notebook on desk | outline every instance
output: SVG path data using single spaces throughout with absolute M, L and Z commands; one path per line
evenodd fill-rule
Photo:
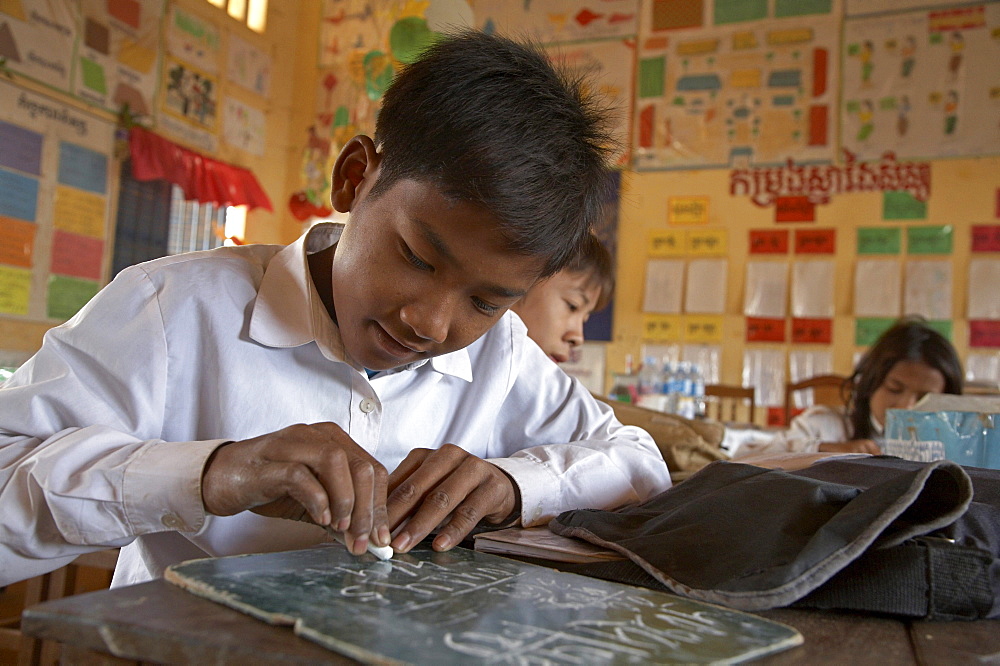
M 479 533 L 474 536 L 474 547 L 475 551 L 507 555 L 515 555 L 568 563 L 585 563 L 625 559 L 623 555 L 613 550 L 600 547 L 580 539 L 566 537 L 555 534 L 545 526 L 528 528 L 510 528 Z
M 354 557 L 337 543 L 304 550 L 197 560 L 169 567 L 165 579 L 189 591 L 273 624 L 293 625 L 295 633 L 346 656 L 366 662 L 460 664 L 472 662 L 626 664 L 671 663 L 732 663 L 758 658 L 802 643 L 802 636 L 792 628 L 753 615 L 646 589 L 576 575 L 463 548 L 437 554 L 424 545 L 383 562 L 368 554 Z

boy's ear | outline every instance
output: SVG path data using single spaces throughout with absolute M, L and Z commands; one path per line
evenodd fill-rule
M 358 191 L 365 179 L 374 179 L 380 162 L 380 157 L 371 138 L 360 134 L 351 139 L 342 149 L 335 163 L 332 174 L 331 202 L 335 210 L 342 213 L 350 212 Z

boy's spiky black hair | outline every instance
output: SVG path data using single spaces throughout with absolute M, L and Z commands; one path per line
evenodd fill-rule
M 538 46 L 520 43 L 504 37 L 471 30 L 444 36 L 396 76 L 385 94 L 377 120 L 375 140 L 382 155 L 380 175 L 370 195 L 377 196 L 403 178 L 435 183 L 447 197 L 483 206 L 499 220 L 500 230 L 515 251 L 545 258 L 541 278 L 560 270 L 576 253 L 594 221 L 601 215 L 611 184 L 606 162 L 614 143 L 609 131 L 606 110 L 586 94 L 584 77 L 573 78 L 557 70 Z

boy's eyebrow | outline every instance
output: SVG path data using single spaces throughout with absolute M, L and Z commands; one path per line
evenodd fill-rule
M 453 263 L 457 263 L 457 260 L 446 243 L 443 238 L 432 229 L 421 219 L 414 217 L 413 221 L 419 229 L 425 240 L 445 259 Z M 500 285 L 487 284 L 483 287 L 491 293 L 501 298 L 519 299 L 527 293 L 526 290 L 511 289 Z
M 457 260 L 445 242 L 429 225 L 419 218 L 413 218 L 413 221 L 419 228 L 426 241 L 441 255 L 447 260 L 455 263 Z

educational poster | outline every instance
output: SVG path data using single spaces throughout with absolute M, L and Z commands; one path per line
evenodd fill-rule
M 173 4 L 166 23 L 166 40 L 168 52 L 175 58 L 183 61 L 206 73 L 214 75 L 218 73 L 221 44 L 220 30 L 216 24 L 192 14 Z
M 70 91 L 73 65 L 73 56 L 79 23 L 80 9 L 79 3 L 65 0 L 2 0 L 0 4 L 0 58 L 5 59 L 5 66 L 12 71 L 62 91 Z
M 840 30 L 839 2 L 776 2 L 772 13 L 767 2 L 702 2 L 698 0 L 680 0 L 669 4 L 654 2 L 643 3 L 637 70 L 637 87 L 633 134 L 633 163 L 636 169 L 697 168 L 777 164 L 792 160 L 799 162 L 831 161 L 835 155 L 837 77 Z
M 213 131 L 216 122 L 218 91 L 217 79 L 188 65 L 172 59 L 168 59 L 164 72 L 162 103 L 164 111 L 200 130 Z
M 264 113 L 260 110 L 231 97 L 226 97 L 223 106 L 223 140 L 231 145 L 258 156 L 263 156 L 267 133 Z
M 298 201 L 304 201 L 310 210 L 322 210 L 328 201 L 332 163 L 342 146 L 352 137 L 359 134 L 374 135 L 375 119 L 382 95 L 395 73 L 395 65 L 411 62 L 435 37 L 436 32 L 472 24 L 471 10 L 465 0 L 434 0 L 430 2 L 410 2 L 406 0 L 385 0 L 375 3 L 368 0 L 324 0 L 322 5 L 315 119 L 305 138 L 300 176 L 301 188 L 292 196 Z
M 273 59 L 271 55 L 257 48 L 234 34 L 228 35 L 227 76 L 230 81 L 265 98 L 269 97 L 273 64 Z
M 841 129 L 842 145 L 863 160 L 877 159 L 888 151 L 899 157 L 931 158 L 962 155 L 980 155 L 1000 152 L 1000 68 L 996 67 L 1000 52 L 1000 3 L 993 2 L 905 12 L 845 20 L 842 71 Z
M 586 73 L 597 88 L 593 91 L 601 98 L 601 103 L 611 110 L 616 141 L 621 147 L 610 156 L 610 163 L 619 167 L 627 167 L 630 160 L 629 135 L 632 119 L 631 112 L 634 86 L 633 65 L 635 58 L 635 39 L 615 39 L 606 41 L 579 43 L 550 46 L 545 50 L 552 61 L 572 72 Z
M 476 26 L 487 32 L 515 33 L 527 36 L 543 44 L 562 42 L 628 37 L 636 35 L 639 18 L 639 0 L 533 0 L 529 2 L 520 2 L 508 0 L 476 0 L 473 5 Z
M 160 26 L 164 8 L 164 0 L 136 0 L 132 2 L 110 2 L 106 0 L 82 0 L 75 3 L 83 10 L 72 93 L 91 104 L 116 113 L 126 104 L 133 116 L 148 118 L 152 114 L 160 61 Z
M 108 152 L 114 144 L 113 124 L 50 98 L 0 80 L 0 199 L 0 314 L 39 320 L 67 320 L 103 286 L 110 214 L 109 187 L 111 158 Z

